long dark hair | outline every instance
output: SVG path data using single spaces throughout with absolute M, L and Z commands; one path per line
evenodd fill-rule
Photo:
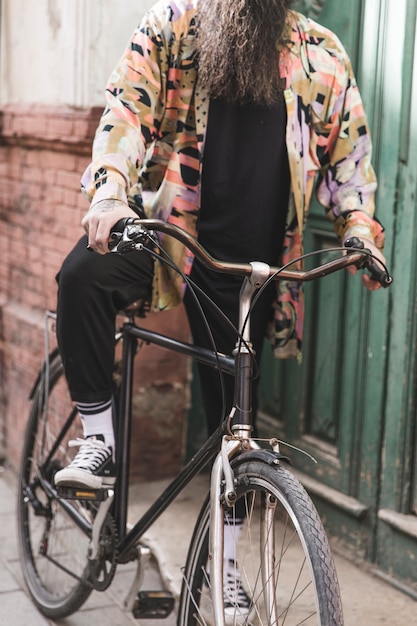
M 237 104 L 248 102 L 270 105 L 276 102 L 281 86 L 278 61 L 279 55 L 288 43 L 289 35 L 289 10 L 293 0 L 200 0 L 198 7 L 197 37 L 199 72 L 199 82 L 208 92 L 211 97 L 218 97 Z

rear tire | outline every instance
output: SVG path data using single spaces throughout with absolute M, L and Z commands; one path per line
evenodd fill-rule
M 56 499 L 53 484 L 53 475 L 72 460 L 68 454 L 68 441 L 82 435 L 80 421 L 75 407 L 70 398 L 60 357 L 56 352 L 51 356 L 49 367 L 42 370 L 35 390 L 23 447 L 19 475 L 17 516 L 18 522 L 18 542 L 21 567 L 28 590 L 39 610 L 46 616 L 53 619 L 63 618 L 78 610 L 91 594 L 92 586 L 88 582 L 89 569 L 87 553 L 92 524 L 96 513 L 95 503 L 83 503 L 79 501 L 63 502 Z M 79 526 L 74 520 L 75 515 L 81 522 Z M 62 429 L 68 420 L 65 434 Z
M 246 617 L 236 613 L 230 618 L 230 608 L 225 620 L 226 626 L 276 626 L 301 624 L 319 626 L 344 626 L 339 588 L 335 567 L 324 529 L 314 505 L 304 489 L 291 473 L 282 467 L 251 459 L 249 453 L 241 455 L 234 469 L 237 495 L 238 499 L 235 507 L 226 510 L 228 519 L 234 520 L 236 507 L 246 512 L 243 530 L 235 548 L 235 558 L 244 590 L 251 599 L 251 609 Z M 184 572 L 178 619 L 178 626 L 214 625 L 212 607 L 210 577 L 207 572 L 210 510 L 208 500 L 203 507 L 194 531 Z

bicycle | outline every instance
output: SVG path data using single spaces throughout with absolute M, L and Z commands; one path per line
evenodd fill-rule
M 253 374 L 253 357 L 250 341 L 250 312 L 257 293 L 270 280 L 310 281 L 351 265 L 366 267 L 387 287 L 392 280 L 386 270 L 376 267 L 367 251 L 345 248 L 345 254 L 311 270 L 270 267 L 262 263 L 223 263 L 214 259 L 189 235 L 178 227 L 156 220 L 125 220 L 116 237 L 118 252 L 142 247 L 153 238 L 156 231 L 175 237 L 185 245 L 206 265 L 216 271 L 242 276 L 238 338 L 233 355 L 224 355 L 145 329 L 135 321 L 144 314 L 144 302 L 127 308 L 125 321 L 115 334 L 122 353 L 117 374 L 117 480 L 115 490 L 55 489 L 53 475 L 69 462 L 68 441 L 77 437 L 79 425 L 74 405 L 69 398 L 60 357 L 56 349 L 47 356 L 31 394 L 32 401 L 19 474 L 18 529 L 20 560 L 26 585 L 36 606 L 47 617 L 57 619 L 67 616 L 79 609 L 93 590 L 103 591 L 111 584 L 117 565 L 137 560 L 137 573 L 125 603 L 136 617 L 166 617 L 172 610 L 175 601 L 168 592 L 148 593 L 140 590 L 147 548 L 139 543 L 145 532 L 196 474 L 212 462 L 209 494 L 197 520 L 185 564 L 177 617 L 179 626 L 206 624 L 221 626 L 304 624 L 323 626 L 343 626 L 343 616 L 336 570 L 324 528 L 312 501 L 291 471 L 288 457 L 280 451 L 280 442 L 273 437 L 264 443 L 251 438 L 251 378 Z M 135 354 L 140 343 L 157 345 L 182 353 L 234 376 L 237 400 L 232 412 L 131 529 L 127 529 L 130 424 L 132 388 Z M 232 565 L 235 569 L 224 581 L 224 532 L 235 541 Z M 245 614 L 240 613 L 236 597 L 243 591 L 250 600 L 250 607 Z M 353 240 L 350 245 L 356 247 L 361 243 Z M 244 528 L 237 534 L 238 524 Z

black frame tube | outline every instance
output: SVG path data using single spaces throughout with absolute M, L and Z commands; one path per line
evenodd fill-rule
M 122 385 L 120 391 L 117 427 L 116 454 L 116 468 L 117 484 L 115 490 L 115 497 L 113 507 L 114 516 L 119 539 L 123 539 L 126 533 L 130 466 L 131 417 L 131 413 L 133 382 L 134 360 L 137 348 L 137 339 L 123 328 L 122 367 Z
M 122 362 L 122 375 L 123 385 L 120 391 L 120 402 L 117 429 L 118 436 L 116 449 L 117 481 L 113 511 L 119 538 L 118 561 L 123 562 L 140 538 L 185 487 L 219 451 L 222 438 L 227 429 L 228 417 L 224 422 L 185 466 L 149 508 L 130 531 L 126 533 L 128 501 L 131 429 L 131 402 L 133 382 L 134 361 L 138 339 L 187 355 L 204 364 L 219 368 L 230 374 L 235 374 L 235 358 L 216 353 L 160 334 L 137 326 L 132 321 L 123 323 L 122 332 L 123 341 Z

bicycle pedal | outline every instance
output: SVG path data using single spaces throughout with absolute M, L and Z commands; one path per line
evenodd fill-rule
M 138 594 L 132 610 L 133 616 L 137 619 L 163 619 L 169 616 L 174 608 L 175 602 L 174 596 L 168 591 L 160 590 L 162 591 L 140 591 Z
M 70 500 L 99 501 L 104 501 L 107 497 L 108 493 L 107 489 L 97 489 L 99 490 L 81 488 L 73 487 L 57 487 L 57 494 L 59 498 Z

